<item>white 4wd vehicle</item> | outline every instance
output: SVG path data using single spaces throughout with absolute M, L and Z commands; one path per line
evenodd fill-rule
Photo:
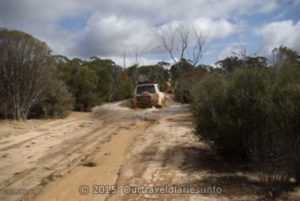
M 142 82 L 137 84 L 135 89 L 134 94 L 133 103 L 134 107 L 153 107 L 151 106 L 160 107 L 158 108 L 162 107 L 165 100 L 165 96 L 163 92 L 160 92 L 159 86 L 157 83 L 151 82 Z

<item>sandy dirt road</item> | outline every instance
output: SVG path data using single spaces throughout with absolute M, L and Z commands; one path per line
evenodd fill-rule
M 193 133 L 193 127 L 192 118 L 187 105 L 171 102 L 169 107 L 161 109 L 130 109 L 122 103 L 107 104 L 93 109 L 93 113 L 72 113 L 67 119 L 49 120 L 32 120 L 24 122 L 0 122 L 0 200 L 7 201 L 25 200 L 46 201 L 98 201 L 105 200 L 109 201 L 128 200 L 224 200 L 259 200 L 265 196 L 263 189 L 259 185 L 250 164 L 237 160 L 229 161 L 219 156 L 206 144 L 200 141 Z M 179 193 L 183 190 L 192 192 Z M 154 189 L 160 193 L 153 193 Z
M 67 119 L 47 120 L 29 120 L 25 122 L 0 121 L 0 200 L 31 200 L 43 191 L 48 193 L 50 197 L 53 190 L 54 200 L 70 200 L 62 195 L 69 196 L 67 192 L 76 196 L 71 200 L 76 200 L 79 184 L 98 184 L 100 180 L 103 184 L 114 184 L 117 179 L 119 170 L 124 161 L 125 153 L 128 149 L 137 135 L 142 133 L 161 117 L 160 110 L 153 108 L 142 110 L 137 109 L 133 110 L 118 103 L 114 103 L 95 108 L 92 113 L 83 113 L 73 112 Z M 55 187 L 58 182 L 65 183 L 61 189 Z M 49 197 L 38 196 L 38 199 L 45 200 L 49 200 Z M 177 107 L 174 111 L 169 110 L 163 112 L 176 112 L 181 107 Z M 89 198 L 80 196 L 82 199 L 89 200 Z M 72 188 L 71 184 L 75 184 L 76 188 Z M 97 196 L 97 200 L 98 198 L 107 196 Z M 64 193 L 59 194 L 59 190 Z

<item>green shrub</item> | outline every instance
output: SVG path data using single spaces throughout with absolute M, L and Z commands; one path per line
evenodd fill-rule
M 4 117 L 19 120 L 25 120 L 28 116 L 31 108 L 41 97 L 40 95 L 46 87 L 48 82 L 51 80 L 56 70 L 55 62 L 52 57 L 50 48 L 43 42 L 26 33 L 18 31 L 12 31 L 1 28 L 0 33 L 0 96 L 5 98 L 1 102 L 6 107 L 0 106 Z
M 276 82 L 274 84 L 272 92 L 272 98 L 273 106 L 269 113 L 269 128 L 273 128 L 268 130 L 272 135 L 276 137 L 275 141 L 281 142 L 274 146 L 275 150 L 272 151 L 276 153 L 276 155 L 280 156 L 285 160 L 282 160 L 283 166 L 288 167 L 293 167 L 293 172 L 289 172 L 289 174 L 295 174 L 299 182 L 300 180 L 300 122 L 300 64 L 296 65 L 290 65 L 278 70 Z
M 192 108 L 193 114 L 195 118 L 196 127 L 196 131 L 199 137 L 204 140 L 209 142 L 213 142 L 213 144 L 219 151 L 232 153 L 233 152 L 240 147 L 239 145 L 239 140 L 230 132 L 228 130 L 231 126 L 231 122 L 227 110 L 229 109 L 228 104 L 228 90 L 229 84 L 225 77 L 217 74 L 213 74 L 206 77 L 201 81 L 197 84 L 193 90 L 193 99 Z
M 261 100 L 266 91 L 267 83 L 267 72 L 262 69 L 249 69 L 245 70 L 238 70 L 231 75 L 227 76 L 221 75 L 216 75 L 209 76 L 198 83 L 193 92 L 194 97 L 192 105 L 197 127 L 197 133 L 205 140 L 213 141 L 216 148 L 224 154 L 231 154 L 244 156 L 247 152 L 247 147 L 245 147 L 248 139 L 254 133 L 260 133 L 262 130 L 265 123 L 265 114 L 261 102 Z
M 52 80 L 47 87 L 47 88 L 41 97 L 42 97 L 40 101 L 34 105 L 30 111 L 29 117 L 32 118 L 61 118 L 66 117 L 73 108 L 74 99 L 73 97 L 68 91 L 65 85 L 62 81 L 56 80 Z
M 272 73 L 267 70 L 259 68 L 255 68 L 251 69 L 243 69 L 235 71 L 232 75 L 229 75 L 227 79 L 229 83 L 228 92 L 228 115 L 231 123 L 230 128 L 228 131 L 233 133 L 233 136 L 237 136 L 237 139 L 239 139 L 239 146 L 237 153 L 246 154 L 249 150 L 249 144 L 251 140 L 254 135 L 260 135 L 264 130 L 266 123 L 266 108 L 269 104 L 266 98 L 268 91 L 269 86 L 273 78 Z
M 81 111 L 89 111 L 92 107 L 101 103 L 101 98 L 99 97 L 99 93 L 97 93 L 97 86 L 98 80 L 99 80 L 95 71 L 87 66 L 83 66 L 79 68 L 78 68 L 76 72 L 74 74 L 71 81 L 72 85 L 71 91 L 72 91 L 75 97 L 75 109 Z
M 201 67 L 198 67 L 194 68 L 189 70 L 189 71 L 182 73 L 183 74 L 179 77 L 177 79 L 175 86 L 175 99 L 180 102 L 184 103 L 188 103 L 191 102 L 192 98 L 191 90 L 192 90 L 194 84 L 198 82 L 203 77 L 208 73 L 207 69 Z
M 300 65 L 298 63 L 287 66 L 277 69 L 255 68 L 237 70 L 227 76 L 219 74 L 207 76 L 203 80 L 196 84 L 193 90 L 193 96 L 192 109 L 196 124 L 196 133 L 203 139 L 212 143 L 213 146 L 222 153 L 232 155 L 247 156 L 256 162 L 261 182 L 272 196 L 281 190 L 288 184 L 291 177 L 300 179 L 300 109 Z
M 262 183 L 270 193 L 273 196 L 289 185 L 289 181 L 292 176 L 299 181 L 299 174 L 300 134 L 300 67 L 290 65 L 275 71 L 275 78 L 270 85 L 268 92 L 264 97 L 264 108 L 266 115 L 266 123 L 262 132 L 257 134 L 252 139 L 252 143 L 248 148 L 252 150 L 251 155 L 257 163 L 259 168 L 260 176 Z

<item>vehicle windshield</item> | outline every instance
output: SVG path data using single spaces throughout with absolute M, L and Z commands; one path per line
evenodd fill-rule
M 155 93 L 155 89 L 154 85 L 145 85 L 143 86 L 138 86 L 137 89 L 137 94 L 140 94 L 144 92 Z

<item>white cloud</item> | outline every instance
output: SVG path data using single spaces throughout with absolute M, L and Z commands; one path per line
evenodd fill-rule
M 272 22 L 262 27 L 256 31 L 256 34 L 260 35 L 263 39 L 263 45 L 261 51 L 266 54 L 269 54 L 273 48 L 277 47 L 281 45 L 286 46 L 290 48 L 292 48 L 298 51 L 300 51 L 300 21 L 299 21 L 295 23 L 294 22 L 290 20 L 285 20 L 287 21 L 280 21 Z
M 115 13 L 116 15 L 123 16 L 139 17 L 154 22 L 161 23 L 162 21 L 179 20 L 191 20 L 200 16 L 204 17 L 213 18 L 226 18 L 230 17 L 233 13 L 236 15 L 242 15 L 250 13 L 254 13 L 263 12 L 263 13 L 272 11 L 278 7 L 277 0 L 228 0 L 224 1 L 214 0 L 163 0 L 153 2 L 153 0 L 145 0 L 141 1 L 131 0 L 123 1 L 125 0 L 102 0 L 98 5 L 102 5 L 104 13 Z
M 55 54 L 68 54 L 69 46 L 75 41 L 70 41 L 72 38 L 72 34 L 67 30 L 65 30 L 60 27 L 58 21 L 66 17 L 72 17 L 83 11 L 88 10 L 88 7 L 84 5 L 84 3 L 78 0 L 73 1 L 69 0 L 63 1 L 56 0 L 48 1 L 26 0 L 27 1 L 11 0 L 4 0 L 0 2 L 0 27 L 19 30 L 26 32 L 41 40 L 46 42 L 54 51 Z
M 300 0 L 294 0 L 294 4 L 293 2 L 294 5 L 299 5 L 300 4 Z
M 276 0 L 271 0 L 267 3 L 262 1 L 261 3 L 262 3 L 260 8 L 258 10 L 259 12 L 264 13 L 268 13 L 273 11 L 279 7 L 279 6 Z
M 139 66 L 150 65 L 156 65 L 159 60 L 155 58 L 150 58 L 141 56 L 141 57 L 138 58 L 138 62 Z M 124 65 L 124 57 L 120 56 L 111 56 L 107 57 L 102 57 L 100 58 L 105 58 L 113 60 L 116 64 L 123 67 Z M 125 66 L 128 67 L 133 65 L 136 64 L 135 58 L 133 57 L 126 57 L 125 60 Z M 167 62 L 171 64 L 171 66 L 174 62 L 173 61 L 169 59 L 164 61 Z
M 224 19 L 214 20 L 207 18 L 199 18 L 195 20 L 190 23 L 198 30 L 202 32 L 204 36 L 210 39 L 219 38 L 223 38 L 231 34 L 236 31 L 236 27 L 231 23 L 227 20 Z
M 138 51 L 145 54 L 161 52 L 162 50 L 155 48 L 160 45 L 156 37 L 156 33 L 159 28 L 152 25 L 142 20 L 136 20 L 123 18 L 119 18 L 116 16 L 104 16 L 98 13 L 90 18 L 85 29 L 77 34 L 74 40 L 75 42 L 72 48 L 72 52 L 75 52 L 79 55 L 87 56 L 90 55 L 100 55 L 104 56 L 111 55 L 122 55 L 125 47 L 126 52 Z M 182 23 L 189 25 L 202 32 L 203 35 L 209 39 L 223 38 L 229 35 L 235 31 L 235 26 L 226 20 L 214 20 L 206 18 L 199 18 L 195 20 L 182 22 L 174 21 L 170 23 L 162 25 L 161 27 L 171 26 L 176 27 Z
M 98 13 L 90 18 L 85 29 L 76 35 L 75 44 L 73 47 L 73 51 L 77 52 L 80 55 L 85 55 L 83 56 L 92 55 L 118 55 L 122 54 L 125 47 L 125 51 L 132 51 L 132 49 L 136 49 L 140 51 L 144 51 L 149 52 L 145 47 L 151 48 L 153 44 L 154 38 L 154 29 L 152 26 L 141 20 L 135 20 L 123 18 L 119 18 L 115 16 L 104 16 Z
M 81 15 L 92 15 L 97 12 L 107 15 L 113 15 L 121 17 L 134 18 L 142 19 L 155 24 L 159 24 L 175 20 L 192 20 L 200 16 L 206 18 L 230 18 L 234 13 L 234 16 L 257 13 L 258 12 L 268 12 L 272 11 L 278 7 L 276 0 L 228 0 L 224 1 L 214 0 L 175 0 L 162 0 L 154 2 L 151 0 L 142 0 L 138 1 L 134 0 L 91 0 L 87 1 L 77 0 L 46 0 L 42 1 L 38 0 L 28 0 L 24 1 L 16 0 L 1 0 L 0 5 L 0 18 L 8 22 L 21 25 L 24 22 L 29 22 L 33 23 L 38 22 L 43 22 L 45 23 L 54 22 L 63 18 Z
M 214 0 L 162 0 L 153 2 L 153 0 L 91 0 L 87 1 L 77 0 L 46 0 L 42 1 L 38 0 L 0 0 L 0 27 L 25 31 L 46 42 L 53 49 L 55 54 L 63 54 L 69 56 L 87 57 L 92 55 L 101 56 L 118 56 L 122 51 L 124 45 L 126 50 L 126 48 L 137 48 L 145 53 L 158 52 L 151 47 L 157 47 L 154 33 L 160 26 L 182 21 L 193 25 L 201 29 L 204 35 L 208 35 L 211 40 L 218 38 L 224 38 L 237 31 L 239 26 L 232 24 L 231 19 L 236 17 L 252 15 L 256 13 L 265 13 L 273 11 L 279 6 L 276 0 L 228 0 L 224 1 Z M 83 17 L 87 19 L 87 25 L 83 29 L 73 32 L 60 25 L 61 21 L 67 18 L 71 19 L 74 17 Z
M 7 21 L 16 22 L 20 22 L 26 20 L 36 22 L 40 21 L 41 22 L 54 22 L 64 17 L 68 17 L 75 16 L 81 13 L 86 13 L 92 10 L 93 2 L 92 0 L 88 5 L 85 1 L 77 0 L 63 0 L 65 1 L 57 0 L 47 0 L 49 1 L 31 0 L 22 1 L 18 0 L 2 0 L 0 4 L 0 12 L 1 10 L 0 18 L 1 18 Z
M 253 48 L 252 44 L 244 40 L 239 40 L 239 42 L 235 42 L 228 44 L 228 46 L 222 50 L 217 58 L 219 60 L 225 59 L 227 57 L 235 56 L 241 58 L 244 56 L 253 56 L 257 55 L 256 50 L 256 48 Z M 223 44 L 219 46 L 225 46 L 225 44 Z
M 237 56 L 237 54 L 242 50 L 236 46 L 230 46 L 228 47 L 227 47 L 223 50 L 221 52 L 219 56 L 218 55 L 218 60 L 221 60 L 227 58 L 225 57 Z

